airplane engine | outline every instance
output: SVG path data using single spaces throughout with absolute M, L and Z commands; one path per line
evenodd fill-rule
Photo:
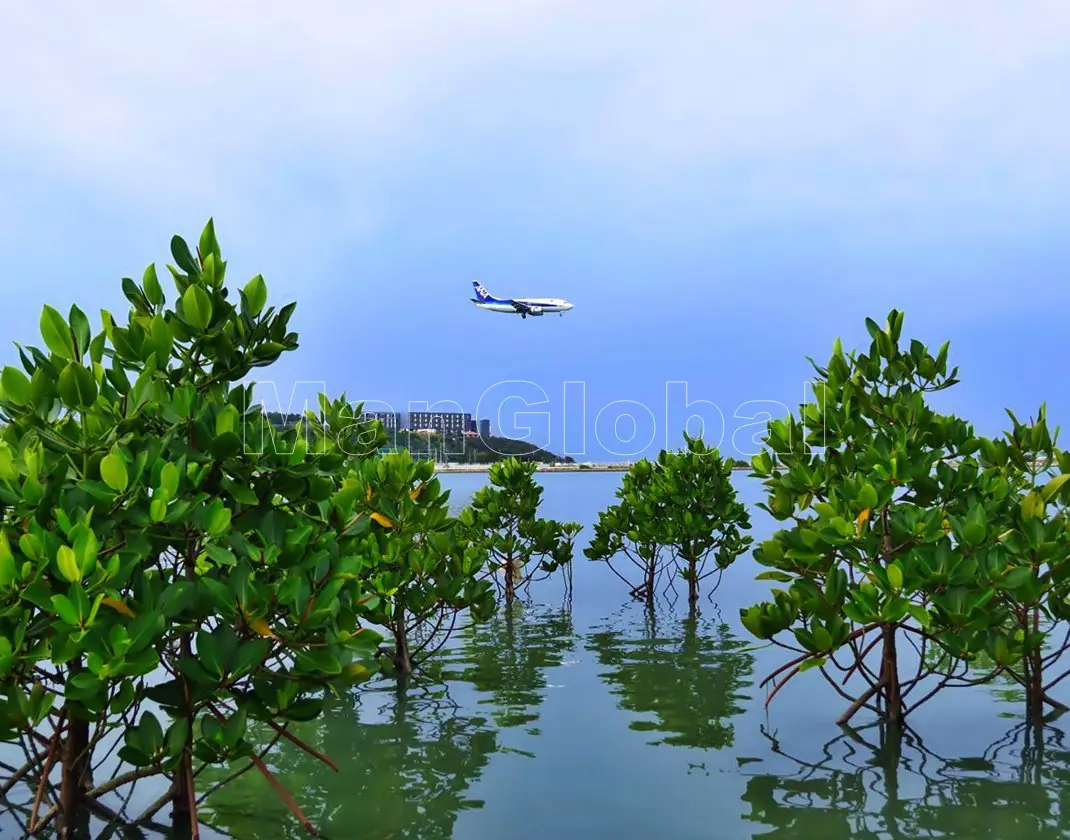
M 540 316 L 544 315 L 542 307 L 531 307 L 529 314 L 533 316 Z

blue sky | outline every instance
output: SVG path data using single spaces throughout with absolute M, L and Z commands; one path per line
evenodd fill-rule
M 964 381 L 942 402 L 990 434 L 1003 427 L 1005 405 L 1026 416 L 1044 399 L 1055 421 L 1070 420 L 1062 369 L 1066 356 L 1070 127 L 1062 87 L 1070 73 L 1070 6 L 1063 2 L 759 2 L 488 0 L 406 4 L 401 12 L 362 2 L 114 2 L 103 16 L 76 2 L 53 2 L 47 15 L 24 3 L 5 10 L 6 30 L 19 33 L 0 56 L 0 243 L 5 255 L 0 335 L 33 342 L 41 304 L 124 309 L 118 279 L 167 260 L 171 233 L 193 238 L 213 215 L 234 279 L 264 273 L 274 303 L 296 299 L 301 348 L 269 371 L 285 403 L 297 381 L 324 381 L 329 391 L 406 408 L 410 402 L 453 401 L 512 432 L 594 460 L 675 444 L 688 412 L 683 397 L 712 401 L 724 416 L 723 447 L 761 408 L 753 400 L 797 404 L 809 369 L 804 356 L 826 357 L 834 338 L 863 347 L 863 318 L 905 309 L 907 334 L 935 344 L 949 338 Z M 577 305 L 565 318 L 520 319 L 476 310 L 467 300 L 475 277 L 497 295 L 563 296 Z M 613 442 L 633 425 L 621 413 L 638 416 L 636 442 Z M 705 410 L 715 437 L 722 429 L 718 409 Z

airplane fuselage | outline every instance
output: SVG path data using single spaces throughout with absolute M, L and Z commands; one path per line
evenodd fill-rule
M 521 314 L 512 301 L 520 304 L 530 310 L 527 314 L 546 313 L 562 313 L 570 310 L 572 306 L 569 302 L 561 299 L 541 298 L 516 298 L 509 302 L 491 302 L 473 301 L 477 307 L 489 311 L 516 314 Z
M 498 298 L 491 295 L 477 280 L 473 284 L 476 296 L 470 300 L 479 308 L 489 311 L 521 315 L 522 318 L 547 314 L 561 314 L 572 309 L 574 304 L 566 300 L 555 298 Z

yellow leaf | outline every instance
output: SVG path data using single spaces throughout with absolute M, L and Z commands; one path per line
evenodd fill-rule
M 418 498 L 425 486 L 427 482 L 420 482 L 422 483 L 410 492 L 410 498 L 414 501 Z
M 109 607 L 130 618 L 134 618 L 135 616 L 134 612 L 122 601 L 108 597 L 104 597 L 101 601 L 102 604 Z
M 361 680 L 366 678 L 370 675 L 370 671 L 363 665 L 359 663 L 349 663 L 343 670 L 344 675 L 349 678 L 355 680 Z
M 385 528 L 393 528 L 393 523 L 389 519 L 380 513 L 375 512 L 372 513 L 370 518 Z
M 856 532 L 860 535 L 865 522 L 869 519 L 870 513 L 870 508 L 864 508 L 859 514 L 856 520 Z
M 372 497 L 372 487 L 369 483 L 366 490 L 366 502 L 370 502 Z
M 277 638 L 264 618 L 258 618 L 249 622 L 249 626 L 261 636 L 273 638 Z

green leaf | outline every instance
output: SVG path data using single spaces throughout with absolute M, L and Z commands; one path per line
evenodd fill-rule
M 77 483 L 77 487 L 82 490 L 95 499 L 108 503 L 114 500 L 116 493 L 104 483 L 90 480 L 84 480 Z
M 184 718 L 177 718 L 170 726 L 167 731 L 165 739 L 165 751 L 169 756 L 176 757 L 180 755 L 185 747 L 189 730 L 188 721 Z
M 95 569 L 99 550 L 99 543 L 95 534 L 92 529 L 84 525 L 79 525 L 76 532 L 72 530 L 73 540 L 73 548 L 75 557 L 81 577 L 87 577 Z
M 828 650 L 832 648 L 834 643 L 831 635 L 825 627 L 815 621 L 812 627 L 812 634 L 815 645 L 820 650 Z
M 60 373 L 57 385 L 57 390 L 63 403 L 72 409 L 85 409 L 91 407 L 96 400 L 98 392 L 96 382 L 91 372 L 78 361 L 70 361 Z
M 271 652 L 272 642 L 267 639 L 256 639 L 251 641 L 243 642 L 238 649 L 234 671 L 235 676 L 242 675 L 261 665 Z
M 304 651 L 296 651 L 296 663 L 301 668 L 313 672 L 320 672 L 330 675 L 338 675 L 341 671 L 341 665 L 333 654 L 323 648 L 314 648 Z
M 149 310 L 149 305 L 143 292 L 131 278 L 124 277 L 121 284 L 124 295 L 134 308 L 137 313 L 147 313 Z
M 1023 497 L 1020 503 L 1021 512 L 1023 519 L 1027 521 L 1039 516 L 1043 513 L 1045 505 L 1045 500 L 1041 493 L 1036 491 L 1032 491 Z
M 0 385 L 4 399 L 18 406 L 24 406 L 30 401 L 31 391 L 31 384 L 29 379 L 21 370 L 7 365 L 0 375 Z
M 179 267 L 193 277 L 196 277 L 199 273 L 199 267 L 196 261 L 193 257 L 185 240 L 176 235 L 172 237 L 170 247 L 172 255 Z
M 221 272 L 217 272 L 217 264 L 215 255 L 210 253 L 206 255 L 202 255 L 201 280 L 208 288 L 218 288 L 221 284 Z
M 235 714 L 229 717 L 223 727 L 223 737 L 228 748 L 234 748 L 238 743 L 246 731 L 247 721 L 247 714 L 244 707 L 239 706 Z
M 91 329 L 89 321 L 84 312 L 76 305 L 72 305 L 69 311 L 69 319 L 76 343 L 76 354 L 80 358 L 90 346 L 91 340 Z
M 237 484 L 229 479 L 225 478 L 221 481 L 223 489 L 230 493 L 234 500 L 241 504 L 255 506 L 259 504 L 259 499 L 252 488 Z
M 43 308 L 40 320 L 40 329 L 43 340 L 50 351 L 60 358 L 67 360 L 75 358 L 75 351 L 73 338 L 71 330 L 63 316 L 54 308 L 46 304 Z
M 196 635 L 196 655 L 199 662 L 213 678 L 218 679 L 222 677 L 224 672 L 220 647 L 213 635 L 201 629 Z
M 157 275 L 156 269 L 154 264 L 149 264 L 144 272 L 142 284 L 145 295 L 149 302 L 153 307 L 157 307 L 164 303 L 165 299 L 163 291 Z
M 155 350 L 158 368 L 165 368 L 169 362 L 174 344 L 174 336 L 170 327 L 162 315 L 156 314 L 151 321 L 150 332 L 152 344 Z
M 900 589 L 903 585 L 903 572 L 897 561 L 894 561 L 886 567 L 886 572 L 891 586 L 895 589 Z
M 932 617 L 929 611 L 919 604 L 909 604 L 907 608 L 908 612 L 925 628 L 930 628 L 932 621 Z
M 826 663 L 826 657 L 816 657 L 805 661 L 799 665 L 799 673 L 801 673 L 816 668 L 823 667 Z
M 836 508 L 832 505 L 826 502 L 817 501 L 812 506 L 813 508 L 822 518 L 831 519 L 838 516 Z
M 755 580 L 771 580 L 779 582 L 789 583 L 793 580 L 792 576 L 784 572 L 772 570 L 761 573 L 755 577 Z
M 876 490 L 870 483 L 865 483 L 859 492 L 857 503 L 860 510 L 872 509 L 877 506 L 878 499 L 878 495 Z
M 212 560 L 219 565 L 228 566 L 237 566 L 237 560 L 232 552 L 222 546 L 214 544 L 210 544 L 205 547 L 205 551 Z
M 228 404 L 216 415 L 215 431 L 216 435 L 220 435 L 235 432 L 239 420 L 239 416 L 237 408 Z
M 72 583 L 81 579 L 78 561 L 73 549 L 65 545 L 61 545 L 58 550 L 56 561 L 58 569 L 62 578 L 68 582 Z
M 163 746 L 164 734 L 158 719 L 151 712 L 145 711 L 137 726 L 138 732 L 138 739 L 143 750 L 146 754 L 153 755 Z
M 209 515 L 206 530 L 209 535 L 216 536 L 224 532 L 230 525 L 232 515 L 230 510 L 226 507 L 220 506 L 212 510 Z
M 198 330 L 205 330 L 211 322 L 212 314 L 212 302 L 210 297 L 199 284 L 194 284 L 188 287 L 182 298 L 183 316 L 186 323 Z
M 213 457 L 218 460 L 223 460 L 235 456 L 241 451 L 242 445 L 242 440 L 235 432 L 226 432 L 217 436 L 213 436 L 209 444 L 209 449 Z
M 1034 579 L 1033 570 L 1026 565 L 1021 567 L 1016 567 L 1006 574 L 1000 582 L 1002 586 L 1008 589 L 1016 589 L 1029 583 Z
M 178 467 L 173 462 L 168 462 L 161 468 L 160 485 L 160 489 L 165 493 L 168 498 L 175 498 L 178 492 L 180 479 Z
M 1049 501 L 1062 487 L 1070 477 L 1070 473 L 1063 473 L 1051 479 L 1042 489 L 1041 494 L 1045 501 Z
M 266 303 L 268 294 L 266 284 L 262 276 L 258 274 L 249 281 L 243 289 L 243 293 L 248 304 L 249 312 L 252 317 L 257 317 L 261 312 Z
M 218 679 L 210 674 L 196 659 L 180 659 L 178 665 L 179 670 L 193 682 L 202 685 L 209 686 L 217 683 Z
M 14 582 L 18 574 L 18 571 L 9 542 L 6 535 L 0 532 L 0 590 L 6 589 Z
M 199 253 L 202 260 L 204 260 L 210 255 L 216 255 L 220 252 L 218 242 L 214 228 L 214 220 L 209 218 L 199 238 Z
M 69 699 L 86 700 L 101 692 L 104 687 L 102 683 L 95 675 L 88 671 L 82 671 L 71 676 L 68 680 L 65 689 L 65 696 Z
M 153 522 L 161 522 L 166 518 L 168 501 L 166 494 L 153 497 L 150 503 L 150 520 Z
M 163 522 L 167 517 L 167 498 L 165 494 L 156 495 L 149 504 L 149 519 L 154 522 Z
M 324 700 L 317 698 L 306 698 L 293 703 L 288 706 L 283 713 L 283 717 L 294 721 L 301 722 L 313 720 L 321 714 L 324 704 Z
M 984 540 L 987 532 L 984 525 L 975 522 L 967 522 L 963 527 L 962 531 L 964 540 L 967 544 L 975 546 L 981 544 Z
M 761 544 L 761 548 L 765 559 L 772 563 L 778 563 L 783 559 L 784 555 L 783 547 L 779 541 L 770 539 Z
M 14 464 L 12 453 L 10 449 L 0 442 L 0 480 L 13 480 L 19 478 L 19 473 Z
M 129 482 L 127 463 L 122 451 L 114 447 L 102 460 L 100 466 L 101 478 L 110 488 L 120 493 L 126 492 Z
M 72 627 L 76 627 L 80 626 L 80 617 L 79 612 L 75 606 L 67 596 L 60 594 L 56 594 L 51 597 L 51 602 L 61 620 Z

